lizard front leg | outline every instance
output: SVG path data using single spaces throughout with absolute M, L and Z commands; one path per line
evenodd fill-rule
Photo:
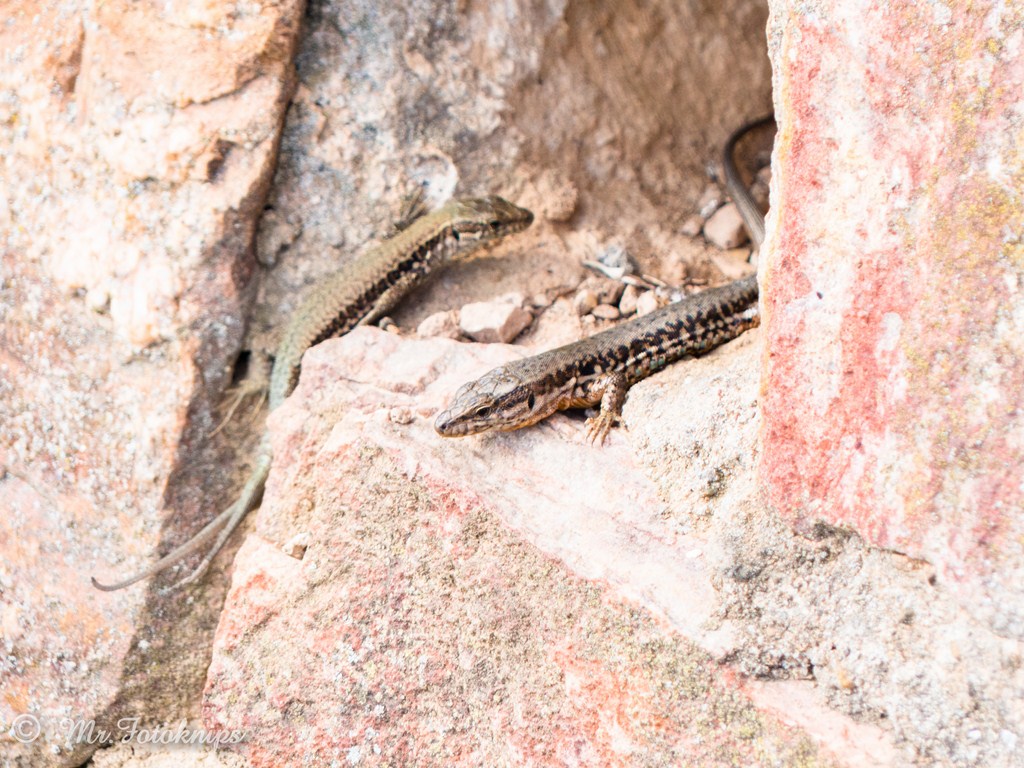
M 600 395 L 600 409 L 597 415 L 587 420 L 586 425 L 587 436 L 591 443 L 599 445 L 603 444 L 612 426 L 620 416 L 628 388 L 626 377 L 622 372 L 613 371 L 603 374 L 595 380 L 589 391 L 590 404 Z

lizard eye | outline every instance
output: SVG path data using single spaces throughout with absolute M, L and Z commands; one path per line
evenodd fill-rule
M 528 396 L 527 403 L 528 409 L 532 411 L 535 405 L 535 400 L 536 402 L 535 395 L 531 392 Z
M 489 224 L 490 227 L 495 230 L 499 229 L 501 226 L 501 222 L 498 220 L 492 220 Z
M 482 418 L 488 416 L 491 412 L 493 408 L 489 405 L 484 405 L 477 409 L 475 413 L 475 417 L 480 417 Z

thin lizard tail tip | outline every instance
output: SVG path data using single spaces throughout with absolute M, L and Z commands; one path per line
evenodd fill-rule
M 128 586 L 136 582 L 135 580 L 131 580 L 124 582 L 118 582 L 111 584 L 104 584 L 99 581 L 92 575 L 90 579 L 92 585 L 95 589 L 106 592 L 110 592 L 117 591 Z

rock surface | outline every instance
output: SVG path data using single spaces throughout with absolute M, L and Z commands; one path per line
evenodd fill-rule
M 254 370 L 311 284 L 388 232 L 407 191 L 422 184 L 435 204 L 451 194 L 503 193 L 536 210 L 538 222 L 525 245 L 495 250 L 445 276 L 393 316 L 406 331 L 434 312 L 515 290 L 557 298 L 581 280 L 580 261 L 613 242 L 627 242 L 645 271 L 675 283 L 707 262 L 702 247 L 676 235 L 677 219 L 690 215 L 719 142 L 753 103 L 767 104 L 770 72 L 763 54 L 732 64 L 722 52 L 742 47 L 762 51 L 765 8 L 734 0 L 710 10 L 690 6 L 469 4 L 422 0 L 397 6 L 369 2 L 157 3 L 21 2 L 5 3 L 0 34 L 0 314 L 0 485 L 4 654 L 0 732 L 20 713 L 107 719 L 135 711 L 159 721 L 194 714 L 231 551 L 202 587 L 167 598 L 157 591 L 166 577 L 105 597 L 88 588 L 88 575 L 111 580 L 141 567 L 194 532 L 233 496 L 262 425 L 262 414 L 240 415 L 212 440 L 221 392 L 246 366 L 238 348 L 244 343 Z M 81 762 L 90 749 L 70 749 L 55 735 L 30 745 L 2 741 L 3 757 L 36 764 Z M 542 318 L 527 333 L 537 342 L 563 332 Z M 707 80 L 719 80 L 734 97 L 721 104 L 708 98 Z M 296 72 L 298 84 L 283 130 L 281 124 Z
M 636 314 L 642 316 L 650 313 L 656 310 L 659 306 L 658 298 L 655 291 L 646 291 L 638 297 L 636 305 Z
M 209 638 L 219 610 L 216 601 L 149 603 L 145 589 L 105 596 L 89 587 L 88 575 L 122 573 L 144 563 L 165 539 L 171 541 L 211 512 L 206 497 L 219 498 L 224 478 L 217 473 L 196 474 L 194 461 L 206 468 L 223 459 L 222 446 L 198 447 L 243 335 L 242 314 L 256 223 L 271 179 L 285 107 L 291 91 L 291 61 L 301 13 L 301 2 L 159 4 L 116 1 L 100 3 L 5 2 L 0 30 L 0 400 L 0 606 L 4 655 L 0 671 L 0 761 L 21 765 L 80 764 L 95 747 L 65 743 L 61 718 L 107 721 L 142 709 L 175 718 L 192 706 L 207 663 L 202 638 Z M 40 720 L 42 737 L 20 743 L 7 732 L 14 717 L 28 713 Z
M 251 729 L 261 735 L 248 756 L 255 766 L 345 760 L 374 764 L 537 765 L 724 764 L 832 764 L 799 727 L 783 725 L 783 713 L 754 705 L 741 681 L 713 660 L 733 651 L 732 629 L 716 617 L 715 577 L 702 541 L 639 468 L 625 433 L 617 429 L 603 449 L 587 445 L 580 422 L 560 415 L 532 431 L 445 441 L 432 432 L 432 418 L 463 380 L 521 354 L 515 347 L 404 339 L 372 329 L 361 329 L 308 352 L 299 389 L 272 417 L 275 458 L 285 470 L 273 474 L 253 532 L 242 547 L 218 635 L 206 693 L 207 726 Z M 301 562 L 279 551 L 298 532 L 308 533 L 309 546 Z M 408 409 L 413 420 L 396 425 L 388 415 L 396 408 Z M 754 402 L 741 404 L 748 438 Z M 301 642 L 282 642 L 296 628 L 301 627 Z M 874 733 L 840 717 L 848 729 Z M 727 407 L 719 420 L 725 426 L 734 413 Z
M 443 337 L 455 339 L 461 337 L 456 311 L 449 310 L 435 313 L 424 319 L 417 327 L 417 335 L 421 337 Z
M 629 316 L 637 311 L 638 299 L 641 294 L 640 289 L 633 285 L 627 285 L 624 290 L 618 306 L 621 315 L 625 316 Z
M 579 419 L 560 415 L 524 432 L 443 441 L 432 432 L 432 419 L 462 382 L 523 353 L 518 347 L 409 339 L 366 328 L 309 352 L 298 391 L 271 419 L 276 461 L 263 506 L 236 562 L 235 578 L 217 635 L 206 695 L 208 728 L 250 729 L 261 735 L 249 756 L 255 765 L 279 764 L 303 753 L 321 760 L 356 755 L 371 761 L 564 764 L 569 745 L 583 764 L 674 764 L 684 756 L 705 763 L 773 764 L 763 752 L 851 766 L 931 765 L 1013 765 L 1024 682 L 1013 666 L 1015 649 L 971 620 L 925 564 L 868 547 L 854 536 L 822 526 L 811 541 L 795 534 L 764 504 L 756 485 L 760 332 L 752 332 L 701 360 L 681 362 L 632 389 L 620 427 L 602 449 L 587 445 Z M 301 562 L 280 550 L 299 534 L 310 543 Z M 664 692 L 672 706 L 629 693 L 633 687 Z M 643 724 L 655 721 L 682 741 L 664 740 Z M 712 702 L 694 722 L 693 696 Z M 295 627 L 302 627 L 302 645 L 283 642 Z M 702 752 L 711 732 L 717 752 Z
M 95 752 L 89 764 L 89 768 L 248 768 L 249 762 L 243 755 L 222 749 L 204 748 L 187 745 L 164 746 L 129 744 L 123 743 Z
M 765 263 L 766 326 L 701 360 L 676 365 L 634 388 L 607 447 L 586 446 L 579 417 L 560 416 L 524 433 L 442 442 L 429 424 L 460 383 L 527 350 L 405 338 L 369 329 L 311 351 L 298 394 L 273 419 L 276 459 L 265 502 L 242 549 L 216 639 L 203 710 L 208 726 L 252 728 L 252 764 L 380 764 L 1017 766 L 1024 747 L 1020 450 L 1020 155 L 1014 118 L 1022 82 L 1020 9 L 889 3 L 887 10 L 778 0 L 770 28 L 781 126 Z M 419 184 L 433 203 L 455 194 L 502 193 L 538 213 L 531 231 L 443 274 L 392 316 L 404 333 L 432 314 L 517 290 L 543 312 L 519 340 L 535 349 L 568 342 L 601 325 L 571 307 L 585 261 L 626 263 L 673 286 L 716 282 L 712 248 L 679 235 L 721 200 L 704 179 L 728 131 L 769 103 L 759 3 L 367 3 L 155 4 L 118 1 L 95 4 L 8 2 L 0 35 L 0 315 L 0 640 L 0 759 L 28 765 L 80 764 L 90 750 L 51 739 L 20 745 L 7 729 L 16 713 L 108 719 L 135 710 L 157 721 L 195 713 L 226 576 L 217 570 L 205 588 L 163 598 L 152 583 L 112 597 L 86 589 L 86 576 L 128 572 L 195 529 L 230 494 L 263 421 L 239 419 L 211 443 L 215 406 L 240 346 L 268 352 L 308 286 L 388 232 L 405 193 Z M 242 764 L 244 757 L 145 753 L 125 745 L 95 756 L 96 765 Z M 615 305 L 622 284 L 589 278 L 599 304 Z M 618 305 L 641 313 L 659 300 L 651 290 Z M 243 343 L 243 316 L 252 293 L 257 305 Z M 299 85 L 281 133 L 294 65 Z M 283 154 L 267 199 L 279 139 Z
M 763 273 L 766 348 L 763 478 L 773 506 L 797 528 L 808 532 L 818 520 L 858 532 L 866 541 L 936 565 L 939 582 L 959 595 L 962 608 L 1008 640 L 1024 641 L 1024 418 L 1024 199 L 1024 163 L 1019 114 L 1024 105 L 1024 9 L 1019 5 L 925 5 L 902 1 L 864 12 L 847 3 L 824 0 L 808 3 L 776 2 L 769 34 L 777 79 L 776 104 L 781 120 L 775 155 L 785 170 L 776 174 Z
M 598 302 L 597 294 L 592 290 L 583 287 L 576 293 L 573 300 L 573 305 L 577 314 L 581 316 L 588 314 L 597 306 Z
M 751 252 L 747 249 L 735 249 L 717 255 L 712 258 L 712 262 L 725 278 L 733 281 L 756 273 L 756 266 L 750 263 Z

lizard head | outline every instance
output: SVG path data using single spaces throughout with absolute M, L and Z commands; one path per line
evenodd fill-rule
M 464 198 L 451 201 L 447 206 L 451 219 L 452 234 L 462 246 L 473 247 L 481 242 L 495 239 L 524 230 L 533 222 L 534 217 L 531 211 L 519 207 L 498 196 L 490 196 L 479 198 Z
M 506 366 L 491 371 L 479 379 L 464 385 L 457 391 L 450 406 L 435 418 L 434 429 L 443 437 L 460 437 L 488 431 L 510 431 L 533 424 L 553 412 L 554 408 L 538 407 L 537 399 L 531 387 L 523 383 L 519 377 L 509 373 Z

